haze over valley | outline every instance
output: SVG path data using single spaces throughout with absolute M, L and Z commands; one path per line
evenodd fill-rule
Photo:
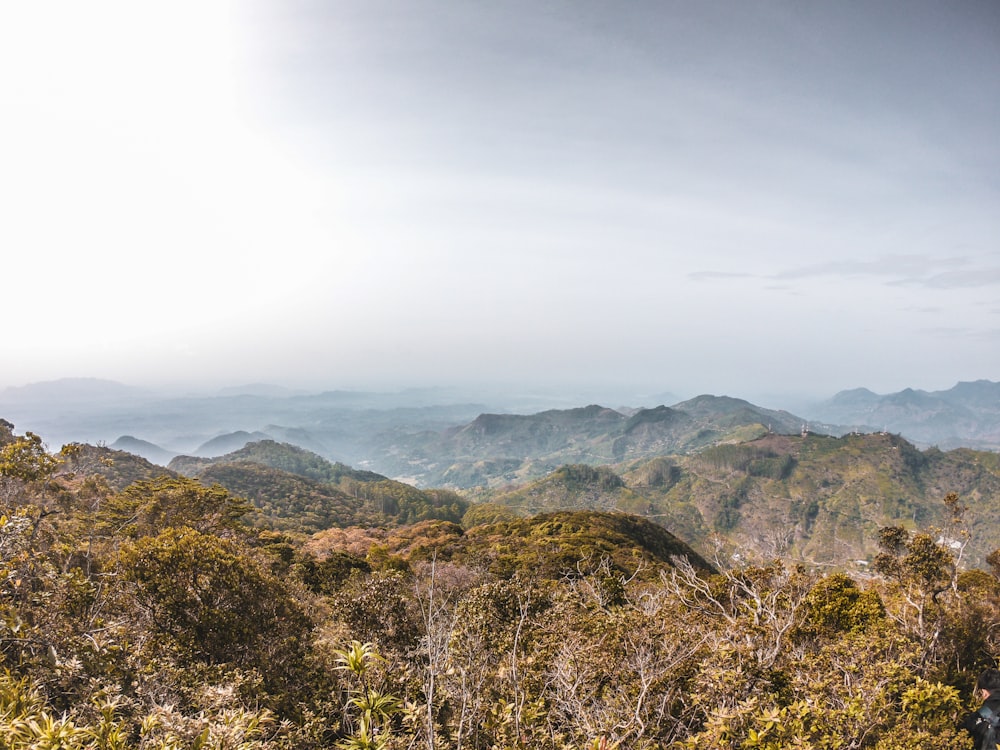
M 96 379 L 68 379 L 0 390 L 0 414 L 17 425 L 27 424 L 55 449 L 70 441 L 112 445 L 166 465 L 174 455 L 217 456 L 242 448 L 249 441 L 268 439 L 291 443 L 332 459 L 423 484 L 448 483 L 438 467 L 478 458 L 545 458 L 550 466 L 591 454 L 587 462 L 620 461 L 625 449 L 610 446 L 619 431 L 628 429 L 629 420 L 659 414 L 683 415 L 683 426 L 671 425 L 676 434 L 654 448 L 660 452 L 686 452 L 734 437 L 718 428 L 691 438 L 706 426 L 704 404 L 712 404 L 721 413 L 739 412 L 742 426 L 792 435 L 802 429 L 834 435 L 852 431 L 897 433 L 920 447 L 1000 449 L 1000 384 L 989 381 L 966 382 L 940 392 L 906 390 L 893 394 L 876 394 L 866 389 L 847 390 L 811 404 L 769 408 L 739 398 L 708 395 L 685 399 L 668 392 L 645 395 L 610 392 L 549 391 L 539 388 L 514 393 L 468 388 L 424 388 L 394 392 L 330 391 L 309 394 L 261 384 L 226 388 L 212 395 L 170 395 Z M 570 444 L 580 429 L 591 436 L 574 450 L 554 443 L 550 455 L 540 452 L 533 437 L 543 422 L 562 423 Z M 504 433 L 503 448 L 471 448 L 463 436 L 483 429 Z M 598 405 L 608 418 L 596 426 L 586 424 Z M 624 403 L 588 401 L 603 396 L 635 399 Z M 603 449 L 593 442 L 608 439 Z

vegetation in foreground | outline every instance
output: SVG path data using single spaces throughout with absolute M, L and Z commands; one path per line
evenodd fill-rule
M 711 565 L 643 519 L 616 513 L 575 512 L 514 520 L 488 508 L 477 525 L 431 520 L 399 528 L 338 530 L 305 538 L 247 524 L 252 506 L 226 489 L 177 476 L 141 479 L 116 489 L 96 474 L 70 470 L 78 445 L 51 456 L 32 433 L 16 436 L 8 422 L 0 427 L 0 748 L 124 749 L 385 748 L 606 750 L 610 748 L 970 748 L 970 741 L 955 729 L 976 674 L 1000 655 L 1000 570 L 964 570 L 961 540 L 968 520 L 959 496 L 949 495 L 940 534 L 883 527 L 873 575 L 865 579 L 764 561 L 733 567 L 721 550 Z

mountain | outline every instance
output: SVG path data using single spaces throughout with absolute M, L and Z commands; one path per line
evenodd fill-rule
M 877 555 L 878 529 L 895 524 L 911 529 L 936 528 L 943 539 L 964 539 L 950 525 L 942 500 L 953 492 L 967 508 L 968 561 L 980 565 L 1000 543 L 1000 453 L 967 449 L 921 448 L 892 432 L 851 433 L 838 437 L 807 431 L 782 435 L 800 420 L 792 415 L 762 409 L 737 398 L 701 396 L 674 406 L 639 410 L 629 416 L 600 405 L 528 415 L 485 414 L 460 427 L 408 436 L 424 452 L 421 464 L 415 452 L 399 451 L 397 460 L 426 479 L 437 472 L 464 480 L 483 510 L 469 515 L 484 520 L 559 511 L 627 512 L 658 523 L 705 556 L 712 552 L 712 538 L 724 539 L 732 555 L 762 554 L 816 566 L 863 567 Z M 260 510 L 259 524 L 274 529 L 310 533 L 334 526 L 395 527 L 429 519 L 462 522 L 470 502 L 449 489 L 421 489 L 366 469 L 357 469 L 293 445 L 263 439 L 216 458 L 176 456 L 166 469 L 125 451 L 79 444 L 69 451 L 66 469 L 80 477 L 99 473 L 116 491 L 135 481 L 174 472 L 218 484 L 250 500 Z M 943 403 L 925 393 L 899 393 L 903 403 Z M 433 456 L 431 450 L 443 448 L 462 454 Z M 0 422 L 5 434 L 13 434 L 8 422 Z M 971 388 L 974 397 L 989 389 Z
M 493 486 L 540 477 L 565 464 L 599 465 L 660 455 L 691 452 L 719 442 L 742 441 L 773 432 L 799 433 L 804 420 L 786 412 L 763 409 L 740 399 L 704 395 L 672 406 L 638 410 L 629 415 L 598 405 L 566 410 L 549 410 L 532 415 L 482 414 L 470 423 L 438 433 L 428 432 L 402 436 L 385 444 L 374 466 L 391 475 L 406 476 L 418 486 L 446 486 L 460 488 Z
M 39 382 L 21 386 L 9 387 L 0 391 L 0 405 L 4 406 L 36 403 L 61 406 L 70 405 L 87 405 L 118 403 L 142 399 L 148 395 L 146 391 L 113 381 L 95 378 L 66 378 L 56 380 Z
M 494 394 L 490 403 L 474 400 L 483 394 L 451 389 L 417 389 L 392 393 L 332 391 L 306 395 L 292 394 L 267 386 L 244 386 L 220 395 L 172 397 L 95 379 L 68 379 L 0 391 L 0 416 L 18 425 L 27 425 L 54 449 L 65 443 L 116 444 L 161 462 L 165 459 L 155 448 L 177 455 L 222 455 L 238 449 L 247 442 L 269 439 L 297 445 L 333 461 L 377 472 L 421 486 L 492 487 L 539 478 L 565 464 L 600 464 L 694 451 L 721 442 L 745 441 L 768 433 L 799 434 L 805 425 L 810 431 L 841 435 L 856 431 L 897 433 L 920 447 L 1000 449 L 1000 384 L 984 380 L 960 383 L 946 391 L 906 390 L 882 396 L 864 388 L 842 392 L 798 416 L 783 410 L 767 409 L 734 397 L 705 395 L 669 405 L 670 401 L 612 408 L 601 405 L 533 411 L 532 406 L 558 401 L 551 393 Z M 142 443 L 116 443 L 124 435 Z
M 205 457 L 217 457 L 238 450 L 251 442 L 263 440 L 270 440 L 271 436 L 258 431 L 251 433 L 242 430 L 217 436 L 199 446 L 194 452 L 194 456 Z
M 277 469 L 309 479 L 336 484 L 344 480 L 352 480 L 360 482 L 376 482 L 386 480 L 385 476 L 372 472 L 354 469 L 341 463 L 334 463 L 315 453 L 297 446 L 272 440 L 261 440 L 246 444 L 238 450 L 216 457 L 201 457 L 177 456 L 169 466 L 182 474 L 193 475 L 202 472 L 210 466 L 221 463 L 252 463 Z
M 124 451 L 142 457 L 155 464 L 166 466 L 177 454 L 162 448 L 148 441 L 141 440 L 129 435 L 122 435 L 109 447 L 115 450 Z
M 38 383 L 0 390 L 0 416 L 18 425 L 27 425 L 54 449 L 69 443 L 107 444 L 126 434 L 177 454 L 195 454 L 208 440 L 235 432 L 257 433 L 285 441 L 293 441 L 332 459 L 360 465 L 380 450 L 371 444 L 374 436 L 443 429 L 467 422 L 492 407 L 482 403 L 464 401 L 468 394 L 450 389 L 414 389 L 391 393 L 348 391 L 301 394 L 256 384 L 209 395 L 179 395 L 141 390 L 110 381 L 83 378 Z M 229 444 L 210 448 L 225 453 L 240 446 Z
M 647 499 L 626 486 L 625 481 L 609 467 L 575 464 L 561 467 L 544 477 L 513 489 L 490 495 L 490 502 L 516 509 L 520 512 L 528 515 L 559 510 L 580 510 L 619 511 L 642 514 L 646 511 L 649 504 Z
M 384 522 L 370 504 L 353 497 L 326 483 L 305 478 L 289 472 L 255 463 L 213 463 L 196 475 L 203 484 L 219 484 L 231 492 L 250 501 L 260 513 L 248 519 L 251 524 L 277 530 L 313 533 L 334 527 L 365 526 Z
M 278 398 L 289 397 L 297 395 L 305 395 L 304 393 L 277 385 L 262 383 L 253 383 L 239 386 L 231 386 L 222 388 L 218 391 L 218 395 L 222 397 L 245 396 L 253 396 Z
M 705 394 L 677 404 L 673 408 L 687 414 L 710 429 L 717 431 L 724 431 L 730 428 L 761 424 L 767 425 L 775 432 L 787 434 L 799 432 L 803 421 L 801 417 L 796 416 L 786 411 L 780 411 L 762 408 L 742 399 L 725 396 L 715 396 Z
M 928 392 L 908 388 L 893 394 L 879 395 L 865 389 L 846 390 L 810 410 L 810 418 L 831 425 L 840 425 L 829 430 L 843 432 L 853 429 L 866 431 L 881 430 L 900 434 L 916 444 L 924 447 L 935 445 L 941 448 L 969 447 L 986 450 L 1000 450 L 1000 383 L 986 380 L 961 382 L 949 390 Z

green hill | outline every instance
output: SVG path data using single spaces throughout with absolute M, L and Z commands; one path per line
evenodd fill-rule
M 611 576 L 647 573 L 657 577 L 664 566 L 672 566 L 674 557 L 686 557 L 696 569 L 712 571 L 712 566 L 689 546 L 658 524 L 640 517 L 624 513 L 581 510 L 538 514 L 534 516 L 480 524 L 466 530 L 454 523 L 433 520 L 390 530 L 378 542 L 386 553 L 411 563 L 432 558 L 484 570 L 505 577 L 518 574 L 525 578 L 546 578 L 555 580 L 600 572 Z M 344 541 L 331 538 L 330 544 L 333 549 Z M 313 546 L 313 550 L 322 552 L 322 544 Z
M 395 525 L 407 524 L 429 519 L 439 519 L 458 522 L 468 507 L 468 502 L 454 493 L 446 491 L 424 491 L 371 472 L 356 470 L 342 464 L 334 463 L 299 447 L 268 440 L 248 444 L 239 450 L 218 458 L 176 457 L 169 465 L 177 471 L 206 483 L 217 483 L 234 493 L 249 499 L 261 513 L 253 523 L 275 529 L 310 533 L 333 527 Z
M 583 511 L 562 511 L 542 514 L 527 518 L 476 526 L 466 532 L 466 554 L 487 561 L 493 569 L 521 570 L 556 577 L 596 571 L 603 558 L 607 560 L 614 571 L 630 574 L 642 566 L 671 565 L 673 556 L 687 557 L 695 567 L 708 571 L 713 567 L 688 545 L 661 526 L 641 517 L 622 513 Z
M 971 564 L 982 564 L 987 554 L 1000 547 L 1000 455 L 963 449 L 953 451 L 919 450 L 898 436 L 881 434 L 834 436 L 769 434 L 752 441 L 711 446 L 691 455 L 664 456 L 597 468 L 573 465 L 560 468 L 541 480 L 480 494 L 480 500 L 511 508 L 523 514 L 560 509 L 612 509 L 641 514 L 663 525 L 698 550 L 706 551 L 713 535 L 726 540 L 734 551 L 821 565 L 865 567 L 877 552 L 878 528 L 891 525 L 938 528 L 944 539 L 959 532 L 947 527 L 943 498 L 953 491 L 969 509 L 964 520 L 969 535 L 967 553 Z
M 238 450 L 213 458 L 178 456 L 171 461 L 170 467 L 180 473 L 197 473 L 214 464 L 246 462 L 267 466 L 306 478 L 325 482 L 338 483 L 345 479 L 363 482 L 381 481 L 387 478 L 373 472 L 357 470 L 343 464 L 332 462 L 315 453 L 294 445 L 270 440 L 262 440 L 248 443 Z
M 621 477 L 608 467 L 594 467 L 582 464 L 571 464 L 559 468 L 544 478 L 530 482 L 516 489 L 491 495 L 491 502 L 514 508 L 525 514 L 533 514 L 558 510 L 616 510 L 635 513 L 645 512 L 648 503 L 643 497 L 627 487 Z
M 877 532 L 882 526 L 938 527 L 944 537 L 958 532 L 945 528 L 944 496 L 954 491 L 968 507 L 969 555 L 978 562 L 1000 545 L 1000 465 L 996 454 L 962 450 L 943 452 L 933 449 L 922 452 L 898 436 L 881 434 L 851 435 L 839 438 L 810 434 L 804 437 L 771 435 L 739 446 L 718 446 L 678 461 L 682 473 L 670 487 L 643 486 L 639 477 L 625 473 L 626 482 L 662 511 L 664 523 L 685 538 L 692 531 L 700 536 L 713 531 L 724 535 L 741 548 L 813 563 L 842 565 L 871 560 L 877 551 Z
M 327 484 L 308 479 L 286 471 L 250 462 L 212 464 L 198 474 L 198 479 L 205 484 L 218 483 L 233 493 L 249 500 L 260 513 L 247 519 L 255 525 L 277 530 L 310 533 L 334 527 L 375 524 L 385 520 L 367 503 L 362 502 Z

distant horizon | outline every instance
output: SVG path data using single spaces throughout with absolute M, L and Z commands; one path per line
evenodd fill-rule
M 629 394 L 633 397 L 675 397 L 677 403 L 704 395 L 743 399 L 767 408 L 789 408 L 784 405 L 764 403 L 756 399 L 786 399 L 801 406 L 821 403 L 841 393 L 862 390 L 883 396 L 910 390 L 931 393 L 947 391 L 962 383 L 997 382 L 989 378 L 962 378 L 942 387 L 928 387 L 913 383 L 890 390 L 879 390 L 863 384 L 850 385 L 826 393 L 812 392 L 775 391 L 755 393 L 748 391 L 732 390 L 721 392 L 703 389 L 693 389 L 641 387 L 622 383 L 575 383 L 562 386 L 547 382 L 522 383 L 478 381 L 474 382 L 429 383 L 317 384 L 305 384 L 292 381 L 254 381 L 222 383 L 210 382 L 181 382 L 135 383 L 120 379 L 94 376 L 66 376 L 4 386 L 0 385 L 0 397 L 35 388 L 65 384 L 101 384 L 120 387 L 158 398 L 217 397 L 237 395 L 314 396 L 329 393 L 388 395 L 402 396 L 408 393 L 448 392 L 483 398 L 521 396 L 552 397 L 559 396 L 564 400 L 603 393 L 612 396 Z M 622 401 L 618 403 L 599 403 L 610 408 L 649 405 Z
M 239 449 L 241 433 L 295 444 L 347 464 L 365 466 L 367 461 L 386 461 L 415 436 L 442 433 L 471 424 L 485 413 L 572 420 L 592 418 L 591 405 L 614 411 L 629 419 L 641 411 L 663 407 L 702 416 L 726 409 L 743 420 L 746 413 L 758 410 L 757 427 L 781 424 L 782 434 L 798 434 L 800 428 L 833 435 L 889 430 L 926 447 L 966 447 L 1000 451 L 1000 382 L 985 379 L 961 380 L 944 389 L 926 390 L 912 385 L 883 395 L 861 385 L 816 397 L 797 398 L 789 394 L 768 395 L 737 391 L 716 393 L 703 389 L 690 393 L 662 389 L 644 393 L 619 387 L 579 389 L 476 384 L 357 390 L 348 388 L 287 389 L 273 384 L 248 383 L 241 386 L 157 389 L 133 386 L 114 380 L 82 377 L 43 381 L 0 390 L 0 417 L 22 431 L 34 432 L 52 451 L 69 442 L 108 446 L 127 436 L 175 454 L 196 454 L 217 437 Z M 985 387 L 957 388 L 962 384 L 979 384 Z M 669 415 L 650 414 L 654 422 Z

